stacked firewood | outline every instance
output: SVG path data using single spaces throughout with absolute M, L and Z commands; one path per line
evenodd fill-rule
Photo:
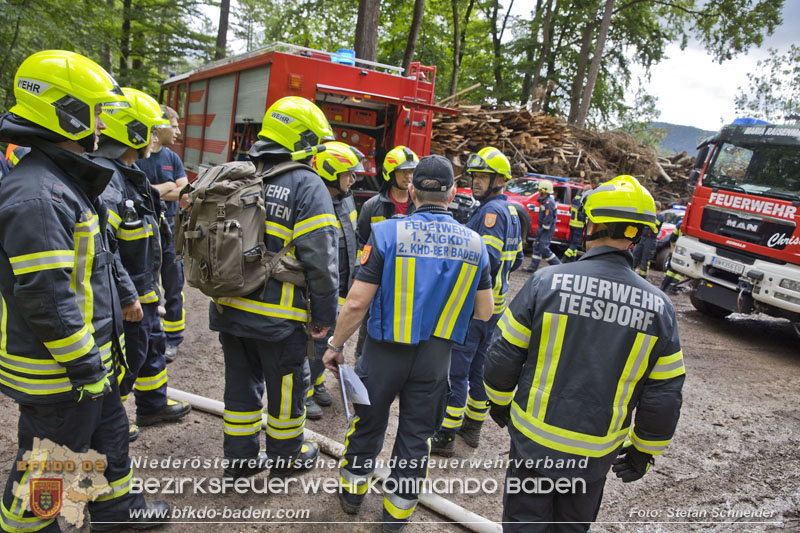
M 460 105 L 458 115 L 434 114 L 431 152 L 448 157 L 453 163 L 457 175 L 461 173 L 469 155 L 488 145 L 498 148 L 511 159 L 513 176 L 531 173 L 568 177 L 580 182 L 596 184 L 621 174 L 629 174 L 639 178 L 663 204 L 688 201 L 691 195 L 688 180 L 694 159 L 683 154 L 669 159 L 659 157 L 654 150 L 640 144 L 627 134 L 621 131 L 593 132 L 570 126 L 560 118 L 523 109 L 473 105 Z

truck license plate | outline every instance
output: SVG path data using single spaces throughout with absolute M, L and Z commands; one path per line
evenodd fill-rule
M 741 274 L 744 269 L 744 265 L 722 258 L 714 256 L 711 262 L 714 267 L 731 272 L 737 274 Z

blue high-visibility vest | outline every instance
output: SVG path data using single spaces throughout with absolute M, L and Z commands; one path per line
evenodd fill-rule
M 465 339 L 470 318 L 473 314 L 475 295 L 481 273 L 488 263 L 488 255 L 480 236 L 475 232 L 458 223 L 449 215 L 427 212 L 418 212 L 401 219 L 390 219 L 376 224 L 373 228 L 376 249 L 383 259 L 384 266 L 380 287 L 371 304 L 368 332 L 373 339 L 408 344 L 416 344 L 433 336 L 462 343 Z

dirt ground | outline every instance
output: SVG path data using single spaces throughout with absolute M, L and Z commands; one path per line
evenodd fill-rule
M 602 508 L 593 532 L 761 531 L 800 530 L 800 342 L 788 322 L 759 315 L 754 317 L 734 316 L 720 322 L 695 312 L 686 294 L 672 297 L 677 309 L 687 373 L 681 419 L 671 445 L 643 480 L 625 485 L 609 474 Z M 352 517 L 341 512 L 335 493 L 307 494 L 297 485 L 285 493 L 193 494 L 189 484 L 182 495 L 149 495 L 147 499 L 162 499 L 177 507 L 221 513 L 226 509 L 268 509 L 273 513 L 309 509 L 309 517 L 254 521 L 227 517 L 178 519 L 165 530 L 177 533 L 201 531 L 334 531 L 363 532 L 380 531 L 382 496 L 369 494 L 359 515 Z M 207 297 L 190 288 L 186 288 L 187 334 L 176 361 L 169 366 L 169 386 L 222 401 L 224 374 L 221 349 L 216 334 L 208 330 Z M 140 439 L 131 445 L 130 455 L 148 459 L 183 458 L 213 459 L 222 455 L 222 419 L 196 410 L 179 423 L 142 429 Z M 441 494 L 456 503 L 495 522 L 501 519 L 503 468 L 450 468 L 430 469 L 431 479 L 469 477 L 481 479 L 490 490 L 497 481 L 495 493 Z M 455 459 L 479 458 L 493 461 L 509 449 L 509 435 L 488 420 L 484 427 L 481 446 L 475 451 L 458 438 Z M 0 399 L 0 465 L 5 479 L 16 450 L 15 430 L 18 408 L 4 395 Z M 322 421 L 308 421 L 307 428 L 343 443 L 346 426 L 340 399 L 336 394 Z M 419 505 L 407 532 L 460 531 L 464 529 Z M 219 477 L 221 471 L 195 469 L 189 468 L 138 468 L 137 477 Z M 338 479 L 330 457 L 327 465 L 302 476 L 302 480 Z M 396 403 L 381 457 L 388 460 L 396 427 Z M 528 277 L 522 271 L 512 274 L 512 295 Z M 337 380 L 326 372 L 327 389 L 336 392 Z M 346 347 L 347 359 L 352 362 L 354 339 Z M 134 415 L 132 397 L 126 405 L 131 419 Z M 660 283 L 661 273 L 652 272 L 651 282 Z

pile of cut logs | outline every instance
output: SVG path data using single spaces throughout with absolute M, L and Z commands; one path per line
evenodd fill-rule
M 653 149 L 640 144 L 627 134 L 621 131 L 593 132 L 568 125 L 560 118 L 524 109 L 474 105 L 459 105 L 459 115 L 434 114 L 431 152 L 446 156 L 452 161 L 457 175 L 461 174 L 468 156 L 485 146 L 493 146 L 501 150 L 511 160 L 513 176 L 535 173 L 569 177 L 581 182 L 596 184 L 621 174 L 633 174 L 663 203 L 687 202 L 691 196 L 688 179 L 694 158 L 683 154 L 669 158 L 659 157 Z

